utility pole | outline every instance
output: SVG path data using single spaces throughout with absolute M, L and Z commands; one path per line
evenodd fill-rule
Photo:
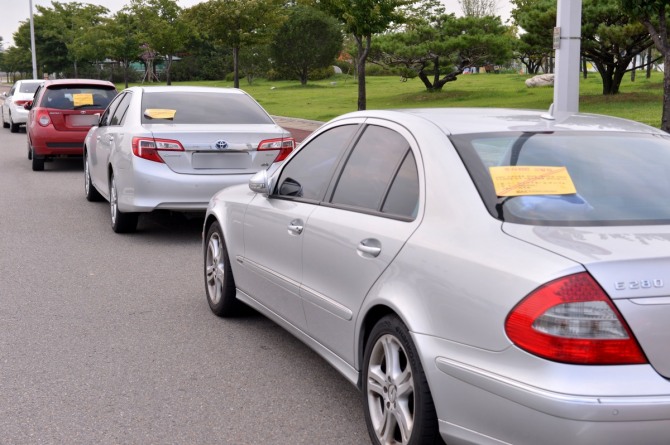
M 32 0 L 29 0 L 30 14 L 30 23 L 31 43 L 32 63 L 33 79 L 37 79 L 37 67 L 36 59 L 35 38 L 34 31 L 33 8 L 33 4 Z
M 557 11 L 557 25 L 554 31 L 554 44 L 556 64 L 554 88 L 554 99 L 550 114 L 555 118 L 559 118 L 563 115 L 579 112 L 579 87 L 580 65 L 581 21 L 582 0 L 558 0 Z

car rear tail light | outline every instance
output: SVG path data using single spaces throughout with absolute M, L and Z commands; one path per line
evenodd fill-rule
M 143 159 L 161 163 L 165 163 L 164 162 L 159 153 L 159 151 L 184 151 L 184 149 L 180 142 L 176 140 L 160 139 L 141 137 L 134 137 L 132 140 L 132 150 L 134 155 Z
M 37 112 L 35 117 L 37 121 L 40 125 L 44 127 L 48 126 L 51 122 L 51 120 L 47 111 L 45 110 L 41 110 Z
M 647 363 L 645 356 L 620 313 L 602 289 L 588 273 L 580 273 L 561 278 L 543 285 L 531 293 L 510 312 L 505 324 L 506 333 L 513 343 L 528 352 L 550 360 L 572 364 L 607 365 L 640 364 Z
M 270 139 L 261 141 L 258 146 L 257 150 L 261 151 L 280 150 L 277 156 L 273 162 L 278 162 L 282 161 L 291 153 L 295 146 L 295 140 L 292 138 L 279 138 L 277 139 Z
M 14 102 L 16 106 L 18 106 L 22 107 L 31 101 L 29 100 L 17 100 Z

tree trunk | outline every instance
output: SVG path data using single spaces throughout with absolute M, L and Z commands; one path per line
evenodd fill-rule
M 582 58 L 582 62 L 583 78 L 586 79 L 588 78 L 588 75 L 587 62 L 586 58 Z
M 166 73 L 166 83 L 169 87 L 171 84 L 171 68 L 173 55 L 169 55 L 167 56 Z
M 663 107 L 661 123 L 661 129 L 667 132 L 670 132 L 670 51 L 666 51 L 664 55 L 664 84 Z
M 234 81 L 234 88 L 239 88 L 239 46 L 234 46 L 233 49 L 233 61 Z
M 371 35 L 361 36 L 356 35 L 355 37 L 358 49 L 358 110 L 366 110 L 366 85 L 365 66 L 371 45 Z M 365 39 L 365 46 L 363 40 L 363 39 Z
M 647 52 L 647 62 L 646 77 L 648 80 L 651 76 L 652 66 L 652 48 L 650 47 Z

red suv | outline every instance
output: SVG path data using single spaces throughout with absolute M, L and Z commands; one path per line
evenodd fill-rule
M 30 110 L 27 123 L 28 158 L 32 160 L 32 170 L 37 171 L 43 170 L 45 160 L 58 157 L 83 156 L 83 143 L 89 129 L 98 123 L 99 117 L 118 92 L 113 83 L 106 81 L 82 79 L 62 79 L 60 80 L 48 80 L 36 91 L 33 101 L 25 106 Z

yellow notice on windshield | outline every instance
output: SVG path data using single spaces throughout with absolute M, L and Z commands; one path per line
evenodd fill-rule
M 73 99 L 73 103 L 74 107 L 79 107 L 83 106 L 94 105 L 93 95 L 89 93 L 77 93 L 79 94 L 74 94 L 72 95 Z
M 144 113 L 145 116 L 152 119 L 174 119 L 176 114 L 176 110 L 170 109 L 146 109 Z
M 497 196 L 545 195 L 554 195 L 575 194 L 576 190 L 568 171 L 566 167 L 542 166 L 499 166 L 495 167 L 490 167 L 490 172 L 494 185 Z

